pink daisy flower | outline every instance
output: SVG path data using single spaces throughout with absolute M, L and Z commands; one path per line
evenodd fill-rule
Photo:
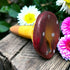
M 63 34 L 66 35 L 70 34 L 70 17 L 66 17 L 68 18 L 64 19 L 63 23 L 62 21 L 61 29 Z
M 58 50 L 63 58 L 66 60 L 70 60 L 70 35 L 65 35 L 63 38 L 62 36 L 57 45 Z

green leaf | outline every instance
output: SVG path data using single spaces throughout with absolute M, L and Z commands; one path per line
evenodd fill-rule
M 19 12 L 20 12 L 20 8 L 19 5 L 15 4 L 13 4 L 6 6 L 2 6 L 0 10 L 1 13 L 8 13 L 9 15 L 10 16 L 14 18 L 16 18 Z
M 8 27 L 4 26 L 5 25 L 0 25 L 0 32 L 4 32 L 8 31 Z
M 7 6 L 2 6 L 0 10 L 1 13 L 8 13 L 9 9 L 9 7 Z
M 9 24 L 4 21 L 0 21 L 0 31 L 1 33 L 4 32 L 8 31 L 10 26 L 10 24 Z
M 16 18 L 18 14 L 20 11 L 20 7 L 16 4 L 12 4 L 8 12 L 11 17 Z
M 16 18 L 18 14 L 19 13 L 12 9 L 9 10 L 9 15 L 14 18 Z

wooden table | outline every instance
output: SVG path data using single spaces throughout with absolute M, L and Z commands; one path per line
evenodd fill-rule
M 15 35 L 11 33 L 9 34 L 4 38 L 0 41 L 0 50 L 4 55 L 8 57 L 9 60 L 11 60 L 12 64 L 16 66 L 17 70 L 66 70 L 66 69 L 68 66 L 70 62 L 68 60 L 67 62 L 64 60 L 62 58 L 59 54 L 60 53 L 55 53 L 55 55 L 53 56 L 54 57 L 49 60 L 47 60 L 38 55 L 36 51 L 34 50 L 33 45 L 31 41 L 32 40 L 25 39 L 21 37 Z

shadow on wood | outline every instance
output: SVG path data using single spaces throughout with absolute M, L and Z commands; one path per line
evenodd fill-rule
M 0 70 L 16 70 L 15 66 L 13 66 L 11 62 L 10 62 L 6 56 L 4 56 L 0 51 Z

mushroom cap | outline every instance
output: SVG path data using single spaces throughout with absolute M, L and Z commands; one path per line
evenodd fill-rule
M 47 59 L 50 59 L 54 54 L 56 49 L 57 43 L 59 39 L 60 35 L 59 24 L 57 19 L 55 15 L 56 14 L 52 14 L 54 13 L 47 11 L 45 11 L 41 13 L 38 17 L 35 24 L 33 35 L 33 44 L 36 51 L 43 57 Z

